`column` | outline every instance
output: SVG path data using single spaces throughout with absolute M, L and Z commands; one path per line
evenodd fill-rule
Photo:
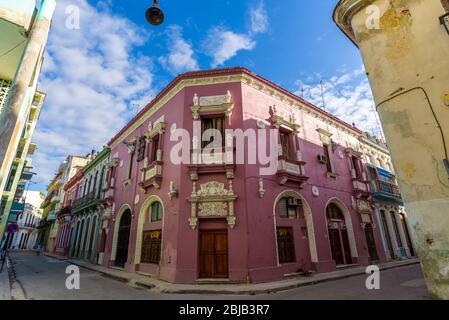
M 81 220 L 77 220 L 79 221 L 78 228 L 76 231 L 75 238 L 74 246 L 73 251 L 73 257 L 75 257 L 75 258 L 79 255 L 77 254 L 79 250 L 78 249 L 80 246 L 81 236 L 82 232 L 82 228 L 84 224 L 83 223 Z
M 13 238 L 11 242 L 11 248 L 13 249 L 17 247 L 19 245 L 16 245 L 17 240 L 19 233 L 20 232 L 16 232 L 15 234 L 14 232 Z
M 399 235 L 403 244 L 403 246 L 405 250 L 408 257 L 410 257 L 410 250 L 408 246 L 408 242 L 403 228 L 403 223 L 401 219 L 400 213 L 396 213 L 398 214 L 395 214 L 396 220 L 398 225 Z
M 392 216 L 393 213 L 389 211 L 386 210 L 385 213 L 386 218 L 387 222 L 388 229 L 390 236 L 393 249 L 396 256 L 396 257 L 400 257 L 400 250 L 396 237 L 396 233 L 393 225 Z
M 382 219 L 381 219 L 379 211 L 379 208 L 376 204 L 375 211 L 376 221 L 378 228 L 380 231 L 383 247 L 385 253 L 388 258 L 390 256 L 386 240 L 385 232 L 384 231 Z M 391 259 L 394 257 L 390 257 Z
M 76 245 L 76 241 L 77 231 L 76 226 L 77 228 L 77 223 L 75 222 L 73 222 L 71 228 L 71 233 L 69 245 L 68 256 L 73 256 Z
M 55 253 L 57 252 L 59 247 L 59 243 L 63 227 L 64 226 L 60 226 L 57 231 L 56 239 L 55 244 Z
M 89 253 L 91 245 L 92 245 L 90 239 L 91 241 L 92 223 L 93 223 L 92 218 L 89 213 L 89 223 L 90 224 L 86 225 L 86 237 L 85 244 L 84 253 L 82 257 L 84 259 L 89 259 Z

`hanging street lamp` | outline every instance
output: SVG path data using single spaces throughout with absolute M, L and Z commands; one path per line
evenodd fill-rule
M 149 8 L 145 13 L 146 19 L 151 25 L 157 26 L 163 23 L 164 21 L 164 14 L 158 5 L 158 0 L 154 0 L 153 6 Z

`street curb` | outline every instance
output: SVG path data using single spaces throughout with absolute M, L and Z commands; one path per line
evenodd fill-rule
M 4 268 L 0 274 L 0 300 L 4 300 L 7 301 L 12 300 L 11 293 L 10 281 L 9 272 L 9 268 L 7 267 L 7 263 L 5 260 L 5 264 Z
M 202 289 L 174 289 L 166 288 L 160 289 L 160 293 L 181 294 L 215 294 L 238 295 L 250 295 L 267 294 L 290 290 L 293 289 L 332 281 L 342 279 L 348 278 L 365 274 L 367 274 L 363 271 L 359 271 L 351 274 L 334 276 L 332 277 L 320 279 L 315 279 L 310 281 L 290 284 L 276 288 L 264 289 L 241 290 L 233 291 L 235 290 L 218 289 L 220 290 Z M 387 270 L 419 264 L 419 261 L 411 261 L 409 262 L 396 265 L 380 267 L 381 271 Z
M 172 286 L 176 286 L 176 284 L 157 285 L 139 280 L 102 271 L 92 267 L 90 267 L 69 259 L 65 259 L 43 253 L 45 256 L 59 260 L 64 261 L 88 270 L 94 271 L 104 276 L 123 283 L 133 284 L 151 290 L 166 294 L 199 294 L 232 295 L 250 295 L 267 294 L 290 290 L 292 289 L 343 279 L 366 274 L 365 270 L 355 271 L 352 273 L 331 276 L 320 279 L 311 279 L 307 281 L 285 284 L 287 285 L 272 288 L 262 289 L 244 289 L 240 290 L 218 289 L 199 288 L 179 289 L 173 289 L 168 287 Z M 381 266 L 378 268 L 382 271 L 419 264 L 419 260 L 415 259 L 409 261 L 405 260 L 391 265 Z M 267 283 L 268 286 L 271 283 Z

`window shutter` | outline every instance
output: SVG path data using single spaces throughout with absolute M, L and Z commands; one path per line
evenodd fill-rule
M 287 198 L 283 198 L 278 201 L 278 212 L 279 216 L 284 218 L 288 217 L 287 202 Z

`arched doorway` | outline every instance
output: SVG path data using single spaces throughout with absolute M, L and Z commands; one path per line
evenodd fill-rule
M 92 222 L 90 234 L 90 246 L 89 251 L 87 257 L 87 259 L 93 262 L 96 262 L 96 252 L 97 231 L 97 223 L 98 219 L 96 215 L 91 219 L 93 219 Z
M 276 198 L 274 202 L 273 210 L 273 214 L 277 217 L 281 217 L 286 214 L 280 213 L 280 206 L 286 210 L 282 210 L 288 213 L 285 216 L 289 217 L 288 209 L 293 210 L 298 217 L 304 217 L 306 224 L 306 228 L 301 230 L 302 236 L 308 239 L 308 243 L 310 258 L 312 263 L 317 263 L 318 261 L 317 247 L 315 235 L 315 231 L 312 213 L 311 209 L 308 203 L 304 197 L 296 191 L 292 190 L 286 190 L 279 194 Z M 289 199 L 297 199 L 289 205 Z M 276 239 L 278 239 L 278 235 L 276 232 Z M 290 207 L 294 207 L 297 209 L 294 210 Z M 279 255 L 279 247 L 278 249 L 278 257 Z M 280 230 L 281 232 L 284 230 Z
M 161 251 L 162 247 L 162 240 L 163 230 L 161 230 L 159 238 L 152 238 L 149 232 L 144 230 L 144 224 L 149 222 L 153 222 L 162 221 L 162 225 L 163 227 L 164 206 L 162 200 L 158 196 L 154 195 L 150 195 L 145 201 L 142 206 L 140 210 L 137 229 L 136 238 L 135 256 L 134 259 L 135 264 L 140 264 L 142 261 L 142 252 L 145 251 L 150 252 L 148 251 L 154 252 L 154 248 L 160 248 L 157 250 Z M 154 209 L 155 205 L 158 205 L 157 215 Z M 153 242 L 159 242 L 156 244 Z
M 76 245 L 76 250 L 74 255 L 76 258 L 79 257 L 81 248 L 82 236 L 84 227 L 85 219 L 81 220 L 80 226 L 78 232 L 77 240 Z
M 326 208 L 326 213 L 328 228 L 328 233 L 331 250 L 332 259 L 336 262 L 336 265 L 352 264 L 352 260 L 347 227 L 344 214 L 340 207 L 334 203 L 330 203 Z
M 131 211 L 128 209 L 123 212 L 121 217 L 118 229 L 117 248 L 116 250 L 115 265 L 119 267 L 124 267 L 128 257 L 128 252 L 130 232 L 131 222 Z

